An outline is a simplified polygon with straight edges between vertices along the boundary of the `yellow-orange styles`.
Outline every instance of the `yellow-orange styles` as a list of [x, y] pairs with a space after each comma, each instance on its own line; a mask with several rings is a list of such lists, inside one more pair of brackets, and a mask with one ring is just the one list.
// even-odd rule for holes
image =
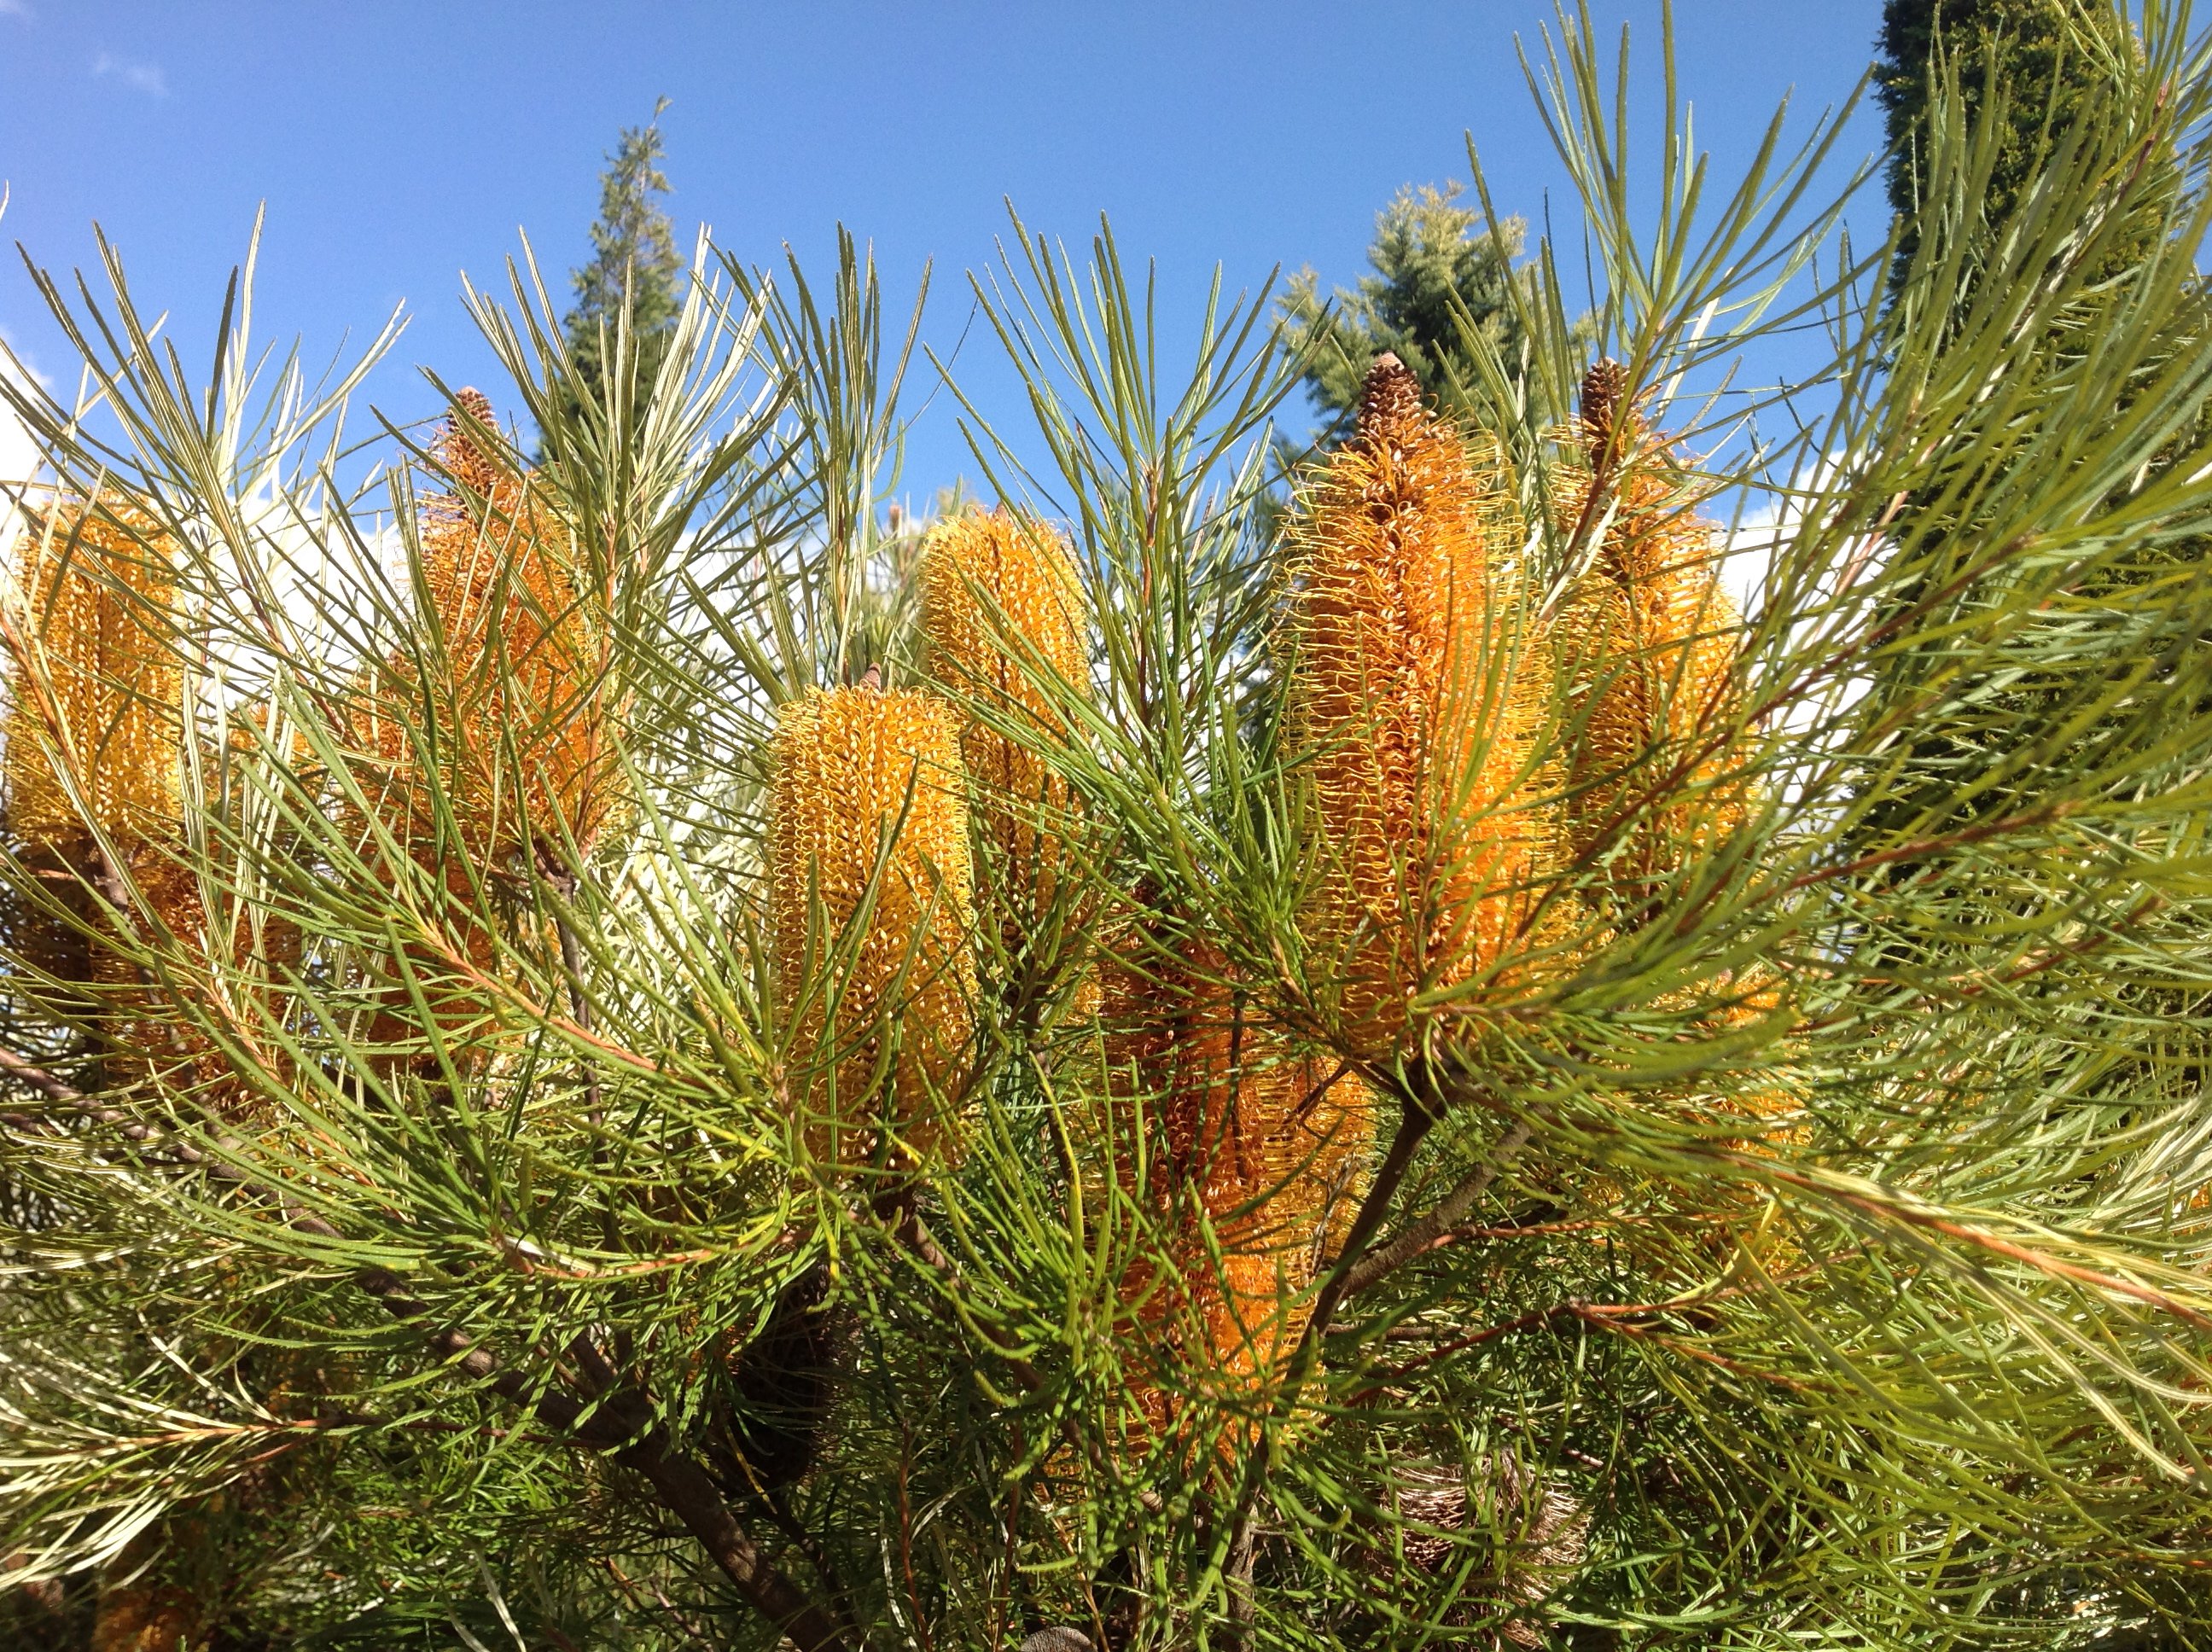
[[[1332, 1062], [1296, 1055], [1279, 1036], [1248, 1019], [1216, 948], [1186, 938], [1167, 954], [1115, 958], [1106, 967], [1103, 1010], [1115, 1121], [1113, 1145], [1116, 1174], [1125, 1192], [1139, 1196], [1156, 1224], [1152, 1243], [1121, 1281], [1150, 1343], [1132, 1364], [1133, 1395], [1154, 1432], [1169, 1431], [1177, 1410], [1176, 1388], [1229, 1404], [1261, 1399], [1302, 1333], [1311, 1308], [1310, 1288], [1341, 1241], [1364, 1190], [1376, 1102], [1365, 1082]], [[1153, 1365], [1170, 1352], [1179, 1368], [1164, 1388]], [[1135, 1172], [1139, 1129], [1149, 1171], [1140, 1184]]]
[[[429, 920], [439, 937], [408, 947], [445, 1041], [463, 1047], [491, 1023], [481, 981], [501, 968], [499, 930], [485, 892], [518, 872], [526, 847], [540, 869], [565, 877], [571, 856], [586, 855], [619, 818], [628, 799], [617, 747], [625, 707], [616, 683], [610, 592], [589, 566], [574, 532], [534, 476], [495, 442], [489, 400], [464, 389], [434, 446], [435, 466], [454, 491], [424, 498], [416, 517], [419, 538], [418, 634], [412, 647], [380, 659], [364, 674], [353, 739], [361, 784], [373, 817], [442, 896]], [[372, 1048], [414, 1043], [419, 1036], [396, 988], [366, 1035]]]
[[1405, 1027], [1409, 996], [1461, 981], [1502, 962], [1527, 920], [1552, 839], [1530, 773], [1540, 706], [1522, 677], [1531, 659], [1505, 558], [1519, 550], [1512, 507], [1497, 460], [1474, 463], [1456, 430], [1424, 409], [1412, 374], [1386, 354], [1370, 374], [1355, 434], [1306, 488], [1297, 526], [1291, 680], [1294, 730], [1310, 787], [1310, 835], [1320, 852], [1316, 897], [1306, 926], [1324, 964], [1342, 979], [1344, 1034], [1357, 1050], [1380, 1052]]
[[1664, 452], [1641, 442], [1640, 426], [1622, 396], [1616, 364], [1599, 362], [1585, 381], [1581, 434], [1590, 468], [1569, 473], [1558, 508], [1564, 521], [1577, 521], [1589, 510], [1592, 489], [1602, 485], [1611, 492], [1611, 523], [1551, 629], [1573, 734], [1566, 785], [1567, 846], [1578, 865], [1604, 860], [1619, 886], [1639, 893], [1743, 826], [1750, 793], [1737, 774], [1741, 697], [1736, 667], [1739, 617], [1718, 580], [1718, 530], [1702, 517]]
[[227, 1111], [240, 1104], [238, 1084], [207, 1042], [173, 1017], [133, 947], [167, 944], [167, 990], [189, 993], [203, 1003], [227, 1002], [205, 981], [212, 954], [246, 938], [210, 933], [197, 877], [184, 861], [183, 671], [174, 642], [179, 558], [171, 538], [135, 505], [110, 496], [93, 504], [69, 499], [34, 510], [19, 544], [6, 629], [10, 696], [5, 754], [8, 814], [27, 868], [42, 880], [50, 904], [9, 902], [7, 942], [18, 960], [63, 987], [76, 1014], [96, 1027], [103, 1084], [134, 1084], [155, 1068]]
[[530, 475], [483, 444], [493, 413], [481, 393], [465, 389], [436, 449], [439, 465], [461, 491], [427, 501], [418, 517], [426, 628], [435, 638], [421, 656], [395, 657], [376, 684], [363, 744], [390, 768], [388, 804], [419, 833], [428, 808], [408, 724], [430, 714], [447, 799], [473, 858], [498, 862], [530, 840], [542, 859], [558, 859], [568, 841], [587, 852], [620, 811], [624, 791], [617, 747], [623, 708], [613, 688], [608, 593], [595, 584], [572, 530]]
[[1069, 794], [1035, 749], [1034, 739], [1066, 737], [1066, 720], [1054, 703], [1058, 693], [1088, 693], [1089, 660], [1082, 618], [1082, 598], [1071, 548], [1064, 538], [1033, 518], [1003, 510], [955, 514], [932, 528], [923, 550], [924, 623], [933, 676], [951, 693], [987, 704], [997, 715], [1030, 726], [1035, 736], [1027, 743], [973, 716], [963, 718], [960, 740], [963, 762], [992, 849], [978, 875], [988, 878], [1009, 952], [1018, 951], [1048, 916], [1058, 890]]
[[968, 817], [956, 717], [941, 698], [922, 690], [884, 690], [866, 683], [810, 692], [783, 708], [771, 744], [768, 856], [770, 933], [779, 985], [797, 1019], [793, 1049], [808, 1075], [793, 1086], [817, 1150], [839, 1163], [857, 1163], [878, 1150], [881, 1124], [898, 1138], [890, 1162], [931, 1149], [954, 1122], [946, 1111], [972, 1033], [974, 978], [969, 932], [975, 916]]
[[164, 537], [121, 507], [65, 501], [34, 512], [16, 547], [15, 590], [9, 629], [13, 689], [4, 755], [9, 817], [14, 831], [28, 843], [48, 848], [78, 839], [87, 826], [52, 761], [58, 748], [93, 824], [126, 837], [172, 829], [180, 804], [182, 672], [167, 631], [176, 596], [174, 557]]

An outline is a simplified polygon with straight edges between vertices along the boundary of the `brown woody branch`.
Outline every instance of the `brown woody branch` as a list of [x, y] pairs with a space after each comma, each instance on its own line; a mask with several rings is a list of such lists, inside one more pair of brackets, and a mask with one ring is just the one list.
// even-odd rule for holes
[[1348, 1297], [1366, 1290], [1414, 1257], [1435, 1247], [1462, 1222], [1477, 1202], [1486, 1193], [1500, 1172], [1527, 1144], [1533, 1128], [1526, 1121], [1516, 1123], [1484, 1163], [1450, 1190], [1429, 1212], [1406, 1228], [1388, 1244], [1373, 1248], [1359, 1256], [1346, 1273], [1342, 1296]]

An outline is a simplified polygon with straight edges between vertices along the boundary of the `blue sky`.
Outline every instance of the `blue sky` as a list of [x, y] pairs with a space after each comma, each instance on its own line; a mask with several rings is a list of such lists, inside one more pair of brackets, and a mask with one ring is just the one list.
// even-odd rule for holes
[[[1549, 0], [994, 3], [700, 0], [0, 0], [0, 173], [12, 197], [0, 234], [58, 270], [91, 263], [93, 221], [118, 243], [145, 307], [169, 310], [188, 343], [206, 339], [258, 203], [267, 203], [259, 324], [325, 357], [404, 303], [414, 320], [371, 398], [398, 418], [422, 416], [434, 401], [410, 367], [428, 362], [453, 382], [487, 379], [489, 361], [458, 302], [459, 272], [492, 282], [524, 229], [554, 271], [581, 259], [604, 150], [664, 94], [672, 209], [685, 235], [702, 220], [748, 259], [772, 258], [785, 240], [821, 262], [840, 220], [873, 242], [896, 301], [933, 258], [937, 280], [925, 336], [947, 348], [969, 315], [963, 272], [989, 258], [1010, 196], [1033, 226], [1081, 240], [1107, 212], [1126, 253], [1157, 258], [1173, 314], [1186, 314], [1217, 260], [1234, 289], [1309, 263], [1332, 285], [1358, 276], [1376, 210], [1399, 185], [1463, 177], [1471, 130], [1503, 210], [1572, 222], [1515, 52], [1553, 16]], [[1682, 88], [1722, 170], [1741, 160], [1785, 91], [1806, 115], [1844, 99], [1869, 60], [1880, 0], [1679, 0], [1676, 20]], [[68, 364], [18, 263], [0, 269], [0, 330], [49, 375]], [[969, 465], [943, 397], [914, 434], [905, 483], [918, 499]], [[1599, 0], [1601, 22], [1632, 24], [1649, 90], [1657, 88], [1658, 4]], [[988, 404], [1008, 388], [974, 335], [957, 369]], [[1862, 114], [1848, 147], [1864, 154], [1879, 144], [1878, 118]]]

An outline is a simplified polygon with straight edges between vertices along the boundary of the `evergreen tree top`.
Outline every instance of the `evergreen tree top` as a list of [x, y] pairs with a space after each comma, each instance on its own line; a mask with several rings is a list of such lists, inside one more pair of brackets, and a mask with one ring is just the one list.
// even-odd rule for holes
[[1352, 290], [1338, 289], [1333, 309], [1321, 298], [1316, 274], [1309, 269], [1294, 276], [1284, 304], [1293, 342], [1322, 341], [1305, 381], [1316, 404], [1334, 418], [1357, 406], [1367, 372], [1383, 354], [1395, 355], [1431, 396], [1449, 401], [1454, 384], [1466, 384], [1473, 376], [1455, 307], [1461, 307], [1510, 361], [1518, 353], [1521, 335], [1509, 288], [1524, 243], [1525, 223], [1511, 217], [1490, 228], [1479, 210], [1460, 203], [1461, 185], [1403, 187], [1379, 214], [1369, 255], [1371, 270]]
[[659, 201], [671, 188], [660, 165], [665, 152], [658, 119], [669, 103], [664, 97], [657, 102], [653, 118], [643, 125], [623, 129], [602, 176], [599, 215], [589, 231], [594, 256], [571, 276], [576, 302], [566, 319], [572, 341], [580, 343], [601, 325], [614, 325], [627, 291], [634, 327], [641, 333], [656, 332], [673, 322], [679, 307], [677, 287], [682, 268], [669, 216]]
[[[1930, 76], [1940, 52], [1950, 59], [1958, 80], [1960, 105], [1970, 118], [1990, 106], [1992, 89], [2002, 98], [2002, 133], [1980, 205], [1984, 222], [1995, 224], [2007, 220], [2050, 158], [2051, 145], [2112, 88], [2114, 53], [2136, 58], [2140, 52], [2121, 14], [2109, 7], [2083, 7], [2064, 0], [1885, 0], [1875, 73], [1875, 93], [1885, 112], [1892, 156], [1887, 182], [1892, 208], [1907, 219], [1918, 211], [1925, 187]], [[1911, 236], [1899, 251], [1899, 270], [1912, 257]]]

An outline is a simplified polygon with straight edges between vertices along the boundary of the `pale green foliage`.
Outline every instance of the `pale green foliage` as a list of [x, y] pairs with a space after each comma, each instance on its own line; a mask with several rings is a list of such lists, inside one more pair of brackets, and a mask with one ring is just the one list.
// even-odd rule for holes
[[1367, 369], [1385, 350], [1397, 355], [1433, 396], [1449, 406], [1464, 398], [1459, 388], [1474, 378], [1462, 328], [1476, 330], [1490, 349], [1511, 363], [1521, 356], [1523, 336], [1510, 288], [1530, 278], [1515, 268], [1524, 250], [1525, 226], [1517, 217], [1487, 224], [1480, 210], [1461, 202], [1461, 185], [1406, 187], [1376, 216], [1376, 237], [1368, 252], [1372, 272], [1324, 302], [1316, 274], [1309, 268], [1292, 276], [1281, 305], [1292, 343], [1310, 354], [1305, 385], [1322, 414], [1340, 420], [1355, 408]]
[[[73, 1095], [110, 1029], [14, 969], [1, 1138], [0, 1403], [15, 1576], [53, 1576], [112, 1556], [140, 1526], [263, 1495], [296, 1542], [252, 1581], [267, 1619], [359, 1644], [990, 1648], [1046, 1622], [1116, 1648], [1482, 1644], [2064, 1648], [2133, 1625], [2198, 1635], [2211, 1551], [2212, 1179], [2201, 1023], [2145, 1036], [2137, 987], [2203, 989], [2212, 892], [2212, 585], [2172, 544], [2212, 530], [2196, 263], [2211, 215], [2212, 71], [2162, 9], [2147, 16], [2141, 74], [2082, 124], [2000, 246], [1968, 248], [1939, 216], [1905, 289], [1940, 295], [1975, 270], [1973, 304], [1880, 301], [1888, 248], [1838, 261], [1836, 227], [1864, 173], [1824, 185], [1838, 122], [1724, 183], [1683, 146], [1670, 92], [1659, 165], [1629, 166], [1620, 106], [1585, 22], [1537, 79], [1581, 205], [1595, 298], [1586, 343], [1540, 257], [1510, 286], [1518, 361], [1476, 331], [1462, 410], [1498, 439], [1531, 501], [1593, 347], [1623, 362], [1660, 427], [1692, 434], [1784, 398], [1724, 389], [1772, 332], [1818, 324], [1833, 357], [1792, 395], [1788, 446], [1705, 464], [1779, 525], [1741, 637], [1739, 695], [1706, 728], [1711, 751], [1757, 805], [1632, 911], [1609, 905], [1605, 865], [1571, 870], [1553, 894], [1571, 920], [1533, 983], [1480, 974], [1414, 1002], [1401, 1044], [1350, 1048], [1300, 918], [1331, 869], [1312, 828], [1285, 691], [1281, 548], [1258, 528], [1271, 422], [1309, 361], [1271, 329], [1266, 295], [1215, 298], [1194, 338], [1157, 325], [1152, 299], [1103, 234], [1085, 256], [1018, 227], [978, 303], [1024, 380], [1018, 434], [965, 401], [993, 493], [1065, 523], [1077, 547], [1096, 657], [1089, 683], [1035, 683], [1065, 738], [973, 695], [964, 709], [1034, 749], [1072, 799], [1062, 942], [1028, 978], [977, 928], [978, 1035], [947, 1098], [967, 1153], [911, 1171], [823, 1166], [807, 1150], [809, 1078], [851, 1052], [810, 1034], [848, 932], [796, 980], [774, 957], [761, 890], [763, 750], [777, 706], [865, 660], [912, 660], [911, 545], [880, 507], [909, 331], [886, 328], [872, 271], [849, 241], [822, 295], [702, 258], [650, 375], [624, 332], [602, 396], [583, 398], [556, 309], [529, 272], [473, 310], [543, 435], [532, 485], [575, 530], [599, 593], [634, 805], [617, 831], [470, 864], [468, 823], [428, 785], [422, 839], [402, 844], [349, 746], [366, 671], [402, 659], [431, 674], [449, 644], [410, 592], [425, 582], [412, 490], [442, 486], [428, 452], [363, 483], [335, 433], [356, 380], [309, 390], [283, 361], [258, 367], [241, 304], [210, 384], [193, 388], [149, 337], [112, 263], [99, 300], [48, 293], [104, 410], [94, 420], [1, 379], [58, 475], [120, 490], [179, 548], [196, 788], [177, 844], [210, 912], [247, 920], [179, 936], [127, 877], [131, 922], [87, 906], [106, 977], [220, 1052], [252, 1106], [219, 1116], [189, 1072]], [[1164, 1146], [1108, 1109], [1113, 1047], [1085, 1009], [1086, 948], [1127, 940], [1137, 901], [1218, 958], [1254, 1024], [1350, 1061], [1383, 1098], [1368, 1201], [1330, 1269], [1293, 1383], [1243, 1398], [1179, 1367], [1124, 1294], [1166, 1254], [1152, 1181]], [[753, 1485], [732, 1459], [732, 1345], [751, 1343], [809, 1280], [832, 1316], [811, 1470]], [[1874, 820], [1919, 730], [2045, 683], [2045, 720], [1978, 747], [1943, 799]], [[2144, 144], [2179, 146], [2186, 185], [2167, 201], [2156, 255], [2090, 307]], [[1540, 598], [1588, 567], [1607, 501], [1526, 547]], [[1957, 202], [1990, 157], [1987, 131], [1937, 121], [1930, 199]], [[1128, 1376], [1140, 1364], [1184, 1403], [1186, 1449], [1133, 1439]], [[401, 707], [398, 737], [428, 774], [441, 737], [436, 708]], [[8, 861], [12, 920], [56, 904], [30, 865]], [[252, 1489], [249, 1465], [291, 1465], [283, 1488]]]

